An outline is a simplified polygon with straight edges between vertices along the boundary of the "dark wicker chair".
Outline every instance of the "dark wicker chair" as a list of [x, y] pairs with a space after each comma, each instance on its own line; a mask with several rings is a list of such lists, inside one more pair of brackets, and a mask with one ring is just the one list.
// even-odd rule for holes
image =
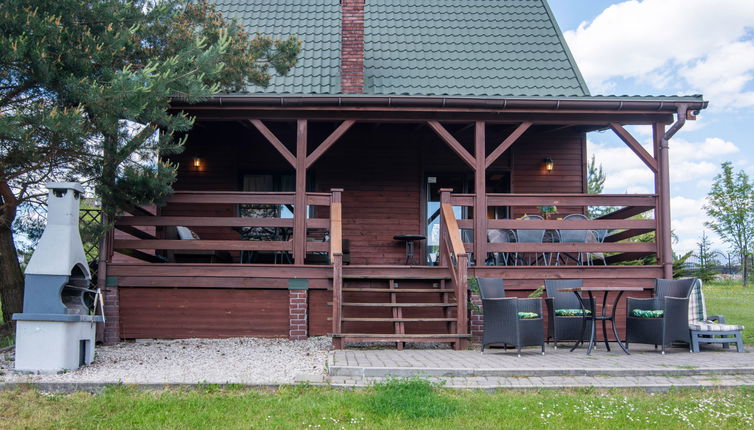
[[[542, 355], [544, 352], [544, 327], [542, 315], [542, 299], [531, 299], [505, 298], [503, 279], [487, 278], [476, 278], [479, 288], [482, 301], [484, 318], [484, 330], [481, 350], [482, 354], [486, 346], [497, 344], [506, 346], [511, 345], [516, 347], [518, 356], [521, 356], [521, 348], [525, 346], [541, 346]], [[528, 319], [519, 318], [519, 312], [535, 312], [540, 317]]]
[[[555, 310], [566, 309], [581, 309], [581, 304], [578, 298], [573, 292], [561, 292], [557, 290], [568, 288], [579, 288], [583, 285], [582, 280], [545, 280], [545, 287], [547, 296], [545, 300], [548, 313], [548, 334], [547, 341], [554, 340], [554, 345], [556, 349], [559, 341], [567, 340], [570, 341], [578, 341], [582, 334], [586, 334], [584, 328], [586, 321], [582, 316], [559, 316], [555, 315]], [[584, 298], [585, 305], [589, 306], [589, 298]], [[581, 341], [586, 340], [582, 338]]]
[[[640, 343], [661, 345], [663, 355], [667, 346], [671, 346], [674, 341], [679, 341], [691, 344], [689, 325], [689, 298], [695, 279], [668, 280], [664, 279], [656, 279], [654, 297], [646, 299], [627, 298], [626, 330], [626, 348], [632, 343]], [[634, 310], [663, 310], [663, 316], [658, 318], [635, 317], [631, 315]]]

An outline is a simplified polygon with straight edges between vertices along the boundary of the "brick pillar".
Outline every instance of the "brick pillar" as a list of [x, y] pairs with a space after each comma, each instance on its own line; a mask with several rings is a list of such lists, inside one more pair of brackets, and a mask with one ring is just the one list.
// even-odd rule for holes
[[478, 293], [472, 290], [470, 292], [470, 301], [480, 309], [478, 310], [473, 309], [475, 308], [471, 308], [470, 313], [471, 313], [470, 320], [470, 333], [472, 336], [472, 341], [477, 342], [481, 342], [483, 333], [483, 325], [482, 302], [480, 297]]
[[341, 63], [340, 67], [341, 79], [341, 93], [359, 94], [364, 92], [364, 6], [365, 0], [341, 0]]
[[289, 339], [294, 340], [302, 340], [307, 339], [308, 335], [308, 281], [305, 279], [289, 279]]
[[105, 307], [105, 314], [104, 343], [107, 344], [115, 344], [121, 340], [120, 331], [119, 308], [119, 292], [117, 282], [117, 277], [106, 277], [106, 285], [103, 291]]

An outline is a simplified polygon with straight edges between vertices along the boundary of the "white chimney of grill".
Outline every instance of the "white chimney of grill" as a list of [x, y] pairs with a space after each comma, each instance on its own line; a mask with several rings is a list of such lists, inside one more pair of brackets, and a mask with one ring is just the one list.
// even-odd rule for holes
[[78, 265], [86, 277], [90, 279], [90, 275], [79, 231], [79, 214], [80, 202], [84, 189], [79, 183], [66, 182], [49, 183], [47, 225], [37, 246], [27, 266], [25, 274], [63, 275], [70, 276], [72, 269]]

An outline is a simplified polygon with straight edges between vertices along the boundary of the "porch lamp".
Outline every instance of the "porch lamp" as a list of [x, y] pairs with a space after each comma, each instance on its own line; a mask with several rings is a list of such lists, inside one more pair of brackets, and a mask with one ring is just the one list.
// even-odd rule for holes
[[200, 157], [196, 156], [193, 159], [193, 165], [196, 169], [197, 168], [201, 167], [201, 161]]
[[553, 159], [549, 156], [546, 156], [544, 159], [544, 163], [545, 169], [548, 173], [554, 170], [554, 163]]

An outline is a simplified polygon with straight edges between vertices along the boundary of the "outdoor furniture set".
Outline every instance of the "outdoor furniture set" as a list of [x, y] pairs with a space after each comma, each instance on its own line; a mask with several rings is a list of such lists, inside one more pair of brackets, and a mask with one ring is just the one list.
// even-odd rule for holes
[[[602, 243], [609, 232], [606, 230], [580, 230], [564, 229], [560, 230], [528, 229], [489, 229], [488, 234], [489, 243]], [[528, 265], [541, 263], [551, 266], [553, 254], [548, 252], [534, 253], [533, 258], [530, 254], [520, 255], [516, 253], [501, 252], [493, 254], [487, 260], [488, 265]], [[573, 262], [578, 265], [591, 265], [596, 260], [600, 260], [606, 265], [604, 253], [579, 253], [575, 255], [557, 252], [555, 256], [555, 265], [566, 264]], [[562, 221], [591, 220], [587, 216], [580, 214], [570, 214], [563, 217]], [[543, 216], [535, 215], [525, 215], [519, 219], [526, 220], [543, 220]]]
[[[588, 340], [587, 355], [591, 354], [596, 342], [597, 323], [601, 322], [605, 347], [610, 352], [607, 329], [607, 321], [611, 323], [616, 342], [627, 355], [630, 343], [639, 343], [660, 345], [662, 354], [675, 342], [683, 342], [689, 345], [690, 352], [699, 352], [699, 343], [720, 343], [727, 349], [731, 343], [735, 344], [738, 352], [744, 352], [741, 332], [744, 326], [727, 324], [722, 316], [707, 316], [701, 280], [694, 278], [675, 280], [656, 279], [654, 297], [645, 299], [627, 298], [625, 343], [621, 341], [615, 322], [615, 317], [619, 302], [624, 292], [641, 291], [642, 287], [584, 287], [581, 280], [545, 280], [546, 299], [505, 297], [504, 281], [499, 278], [476, 278], [484, 316], [484, 328], [481, 352], [488, 346], [497, 345], [516, 347], [519, 357], [523, 346], [540, 346], [543, 355], [545, 346], [552, 338], [555, 349], [561, 341], [575, 341], [571, 351]], [[543, 300], [546, 305], [548, 320], [547, 335], [544, 335]], [[595, 292], [603, 293], [601, 312], [596, 307]], [[610, 292], [617, 293], [608, 314], [607, 298]], [[586, 326], [590, 326], [590, 335], [586, 337]]]

